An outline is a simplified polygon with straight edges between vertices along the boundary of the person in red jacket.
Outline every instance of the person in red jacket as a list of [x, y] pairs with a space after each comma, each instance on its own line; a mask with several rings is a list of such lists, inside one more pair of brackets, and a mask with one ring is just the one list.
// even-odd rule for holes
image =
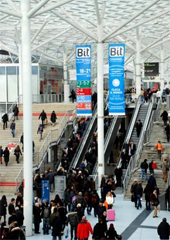
[[93, 234], [93, 231], [90, 223], [87, 221], [85, 216], [83, 216], [81, 221], [78, 225], [77, 230], [77, 238], [80, 240], [88, 240], [89, 235], [90, 233]]

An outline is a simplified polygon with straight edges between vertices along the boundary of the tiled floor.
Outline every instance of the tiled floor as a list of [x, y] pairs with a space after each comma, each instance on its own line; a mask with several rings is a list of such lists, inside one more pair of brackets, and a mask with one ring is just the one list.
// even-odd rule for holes
[[[166, 217], [168, 222], [170, 223], [170, 212], [166, 211], [164, 211], [158, 212], [158, 218], [153, 218], [152, 215], [152, 210], [149, 214], [148, 212], [144, 210], [144, 201], [143, 203], [143, 207], [139, 210], [137, 210], [132, 202], [123, 200], [123, 195], [121, 194], [117, 194], [116, 200], [114, 206], [114, 208], [116, 212], [116, 219], [114, 223], [115, 228], [118, 233], [123, 233], [123, 239], [126, 240], [158, 240], [159, 238], [158, 234], [157, 233], [157, 227], [161, 221], [163, 217]], [[29, 237], [26, 238], [29, 240], [48, 240], [52, 239], [51, 235], [47, 235], [39, 234], [40, 235], [36, 235]], [[97, 218], [94, 218], [93, 213], [91, 216], [87, 216], [88, 221], [90, 222], [93, 227], [97, 222]], [[66, 239], [63, 235], [63, 240], [65, 239], [70, 240], [70, 237]], [[90, 235], [89, 240], [91, 240], [91, 236]], [[108, 225], [111, 223], [109, 221]], [[42, 231], [42, 226], [41, 228], [41, 233]]]

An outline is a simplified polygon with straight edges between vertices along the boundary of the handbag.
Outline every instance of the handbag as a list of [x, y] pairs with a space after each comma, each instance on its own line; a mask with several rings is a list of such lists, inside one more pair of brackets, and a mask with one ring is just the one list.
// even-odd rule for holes
[[131, 195], [131, 202], [134, 202], [135, 200], [134, 195]]

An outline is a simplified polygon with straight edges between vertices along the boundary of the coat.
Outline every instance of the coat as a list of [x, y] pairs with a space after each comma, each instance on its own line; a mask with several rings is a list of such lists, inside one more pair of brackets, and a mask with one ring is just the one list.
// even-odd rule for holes
[[56, 113], [54, 112], [51, 113], [51, 118], [50, 119], [52, 123], [55, 123], [57, 118]]
[[118, 236], [118, 235], [115, 229], [111, 227], [110, 227], [108, 231], [106, 233], [107, 239], [109, 239], [116, 240]]
[[93, 239], [98, 240], [105, 237], [105, 234], [103, 226], [101, 223], [97, 223], [94, 227], [93, 232]]
[[40, 215], [41, 211], [40, 207], [38, 207], [34, 205], [33, 208], [34, 222], [39, 222], [40, 224], [41, 220], [41, 216]]
[[78, 224], [77, 231], [77, 238], [79, 238], [79, 240], [81, 240], [85, 238], [88, 238], [89, 237], [89, 233], [93, 234], [93, 231], [91, 225], [88, 221], [82, 221]]
[[0, 216], [5, 216], [7, 213], [6, 209], [7, 207], [7, 202], [3, 199], [1, 199], [0, 202]]
[[70, 224], [71, 226], [76, 227], [78, 223], [78, 219], [77, 212], [70, 212], [68, 215], [68, 219], [67, 220]]
[[162, 166], [162, 171], [163, 173], [167, 173], [167, 168], [169, 168], [169, 165], [167, 161], [165, 160], [164, 160], [161, 166]]
[[170, 226], [167, 222], [163, 221], [159, 224], [159, 225], [157, 230], [158, 234], [160, 237], [160, 239], [169, 239], [170, 231]]
[[45, 121], [43, 120], [47, 119], [47, 116], [45, 112], [44, 111], [40, 113], [39, 118], [40, 119], [41, 117], [41, 120]]
[[62, 231], [62, 224], [59, 217], [58, 216], [54, 216], [54, 217], [50, 224], [51, 224], [52, 228], [53, 228], [52, 231], [52, 236], [55, 237], [60, 235]]
[[7, 237], [6, 239], [10, 239], [19, 240], [20, 239], [21, 240], [25, 240], [26, 239], [24, 234], [22, 230], [21, 231], [20, 227], [16, 227], [14, 228], [10, 231], [8, 232]]
[[4, 123], [9, 121], [8, 118], [8, 116], [6, 112], [2, 117], [2, 120]]

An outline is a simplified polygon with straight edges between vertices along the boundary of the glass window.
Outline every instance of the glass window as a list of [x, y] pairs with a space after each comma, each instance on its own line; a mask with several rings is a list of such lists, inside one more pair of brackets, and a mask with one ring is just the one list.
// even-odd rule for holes
[[32, 75], [38, 75], [38, 66], [32, 66]]
[[0, 67], [0, 102], [6, 102], [6, 78], [5, 71], [5, 67]]
[[16, 67], [10, 66], [8, 67], [7, 68], [7, 75], [16, 75]]
[[7, 67], [7, 81], [8, 97], [8, 102], [14, 102], [17, 98], [17, 74], [16, 67]]
[[0, 67], [0, 75], [5, 75], [5, 67]]

